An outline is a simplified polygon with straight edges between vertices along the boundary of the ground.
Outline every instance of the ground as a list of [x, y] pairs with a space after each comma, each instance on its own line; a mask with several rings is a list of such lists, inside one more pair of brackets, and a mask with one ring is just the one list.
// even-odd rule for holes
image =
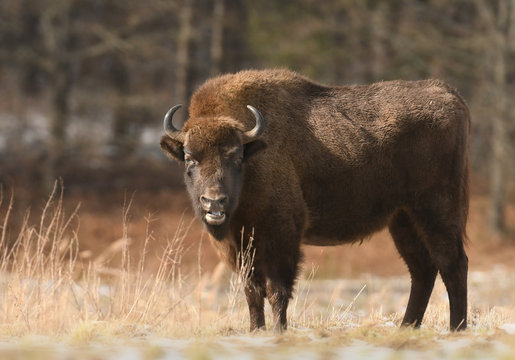
[[[242, 292], [242, 278], [230, 273], [214, 255], [199, 224], [192, 220], [185, 195], [166, 193], [156, 197], [134, 195], [132, 205], [119, 206], [114, 212], [86, 200], [76, 216], [70, 212], [72, 199], [59, 200], [58, 195], [39, 215], [39, 221], [28, 220], [22, 227], [10, 251], [1, 254], [0, 281], [0, 359], [281, 359], [285, 358], [324, 359], [355, 358], [392, 359], [476, 359], [493, 358], [510, 359], [515, 357], [515, 281], [513, 277], [515, 248], [509, 233], [503, 237], [491, 237], [485, 229], [486, 197], [476, 196], [472, 199], [467, 250], [470, 260], [469, 291], [469, 329], [460, 333], [450, 333], [447, 295], [443, 283], [438, 279], [421, 329], [399, 328], [409, 293], [409, 277], [386, 232], [382, 232], [360, 245], [325, 248], [305, 247], [306, 259], [288, 312], [289, 330], [279, 336], [268, 330], [249, 334], [247, 309]], [[512, 203], [507, 215], [512, 224], [515, 212]], [[1, 219], [5, 220], [8, 206], [0, 206]], [[267, 305], [266, 316], [269, 325], [271, 314]], [[3, 229], [0, 241], [9, 238]]]
[[515, 356], [515, 320], [514, 303], [515, 281], [507, 268], [501, 266], [490, 272], [473, 271], [470, 275], [470, 328], [463, 333], [451, 333], [447, 331], [448, 316], [445, 290], [441, 282], [437, 283], [423, 328], [418, 330], [398, 328], [398, 324], [407, 300], [409, 280], [406, 276], [386, 278], [368, 275], [352, 280], [321, 280], [305, 279], [300, 281], [297, 293], [290, 307], [290, 329], [280, 337], [267, 330], [253, 334], [248, 333], [243, 302], [239, 298], [233, 309], [226, 308], [233, 295], [226, 285], [206, 284], [198, 301], [204, 313], [197, 319], [189, 319], [183, 324], [170, 324], [165, 328], [151, 324], [117, 324], [112, 321], [85, 321], [75, 325], [65, 334], [51, 336], [27, 334], [20, 336], [3, 337], [0, 347], [0, 358], [5, 359], [219, 359], [341, 359], [482, 359], [493, 358], [510, 359]]

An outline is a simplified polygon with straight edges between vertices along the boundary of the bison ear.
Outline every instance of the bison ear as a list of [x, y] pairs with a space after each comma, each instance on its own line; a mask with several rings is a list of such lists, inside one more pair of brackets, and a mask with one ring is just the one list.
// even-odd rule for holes
[[166, 155], [170, 158], [177, 161], [184, 162], [184, 155], [183, 144], [177, 140], [171, 139], [169, 136], [165, 135], [161, 139], [160, 144], [161, 148]]
[[260, 140], [255, 140], [244, 145], [244, 154], [243, 152], [244, 161], [248, 160], [251, 157], [259, 152], [263, 150], [267, 147], [267, 145], [264, 141]]

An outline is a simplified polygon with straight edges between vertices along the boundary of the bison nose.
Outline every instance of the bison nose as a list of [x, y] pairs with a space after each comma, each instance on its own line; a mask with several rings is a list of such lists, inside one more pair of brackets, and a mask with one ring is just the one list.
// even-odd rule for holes
[[223, 209], [223, 208], [226, 203], [228, 198], [225, 194], [222, 194], [215, 196], [212, 198], [204, 195], [200, 196], [200, 201], [205, 210], [209, 210], [213, 209], [215, 210], [219, 210]]

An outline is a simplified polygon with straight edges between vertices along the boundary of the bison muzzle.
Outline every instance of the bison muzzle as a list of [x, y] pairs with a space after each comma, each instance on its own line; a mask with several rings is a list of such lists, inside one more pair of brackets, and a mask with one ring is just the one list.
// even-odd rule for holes
[[468, 209], [468, 147], [470, 128], [470, 111], [455, 89], [438, 80], [382, 82], [370, 85], [336, 87], [324, 86], [287, 70], [263, 70], [224, 75], [208, 81], [193, 94], [189, 110], [190, 116], [181, 130], [173, 124], [173, 115], [181, 105], [174, 106], [165, 116], [164, 125], [166, 133], [161, 140], [161, 147], [168, 157], [185, 163], [185, 183], [197, 216], [202, 220], [221, 257], [237, 272], [240, 249], [247, 247], [250, 237], [255, 251], [253, 269], [248, 277], [245, 289], [250, 315], [250, 330], [265, 327], [264, 298], [271, 303], [275, 331], [287, 329], [286, 313], [301, 258], [301, 244], [325, 246], [358, 241], [387, 226], [399, 253], [407, 265], [411, 276], [411, 292], [402, 325], [420, 326], [438, 273], [443, 279], [449, 296], [451, 329], [465, 329], [467, 314], [467, 283], [468, 261], [463, 246]]

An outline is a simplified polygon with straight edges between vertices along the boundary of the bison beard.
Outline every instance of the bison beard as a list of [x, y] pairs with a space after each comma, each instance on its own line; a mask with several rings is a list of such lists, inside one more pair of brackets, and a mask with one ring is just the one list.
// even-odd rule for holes
[[[251, 330], [265, 327], [264, 298], [270, 302], [273, 314], [273, 327], [277, 332], [286, 329], [286, 313], [301, 258], [300, 243], [323, 246], [356, 242], [387, 226], [400, 255], [406, 263], [411, 276], [411, 292], [402, 324], [420, 327], [438, 272], [446, 285], [450, 303], [450, 327], [454, 330], [465, 329], [467, 316], [467, 282], [468, 262], [463, 245], [468, 209], [468, 150], [470, 119], [468, 108], [455, 89], [438, 80], [383, 82], [365, 86], [330, 87], [318, 84], [287, 70], [264, 70], [225, 75], [209, 80], [193, 94], [189, 110], [190, 117], [180, 131], [173, 124], [171, 119], [180, 106], [172, 107], [165, 117], [165, 135], [161, 140], [162, 150], [171, 158], [186, 163], [185, 179], [189, 194], [199, 217], [211, 211], [213, 220], [204, 223], [223, 259], [236, 271], [241, 249], [246, 247], [253, 230], [254, 268], [248, 278], [245, 291], [249, 308]], [[226, 220], [220, 225], [212, 225], [220, 219], [223, 212]]]
[[218, 241], [223, 241], [223, 240], [228, 234], [230, 230], [228, 224], [228, 222], [225, 223], [220, 225], [213, 225], [205, 224], [206, 229], [213, 238]]

